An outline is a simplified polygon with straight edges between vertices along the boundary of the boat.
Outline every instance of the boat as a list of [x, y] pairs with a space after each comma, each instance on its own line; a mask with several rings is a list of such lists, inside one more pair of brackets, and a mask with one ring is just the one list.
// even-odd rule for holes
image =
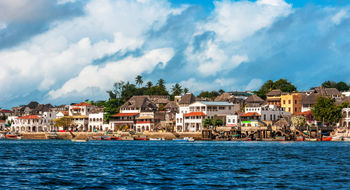
[[5, 139], [18, 140], [22, 139], [20, 138], [22, 137], [14, 134], [6, 134], [5, 137]]
[[194, 142], [195, 141], [194, 138], [190, 137], [185, 137], [182, 139], [173, 139], [173, 141], [178, 142]]
[[128, 136], [122, 136], [120, 139], [123, 141], [133, 141], [134, 139], [134, 137]]
[[323, 137], [322, 139], [320, 138], [317, 139], [317, 141], [332, 141], [332, 137], [328, 136], [329, 137]]
[[344, 136], [343, 141], [350, 142], [350, 137], [345, 137]]
[[343, 141], [343, 137], [341, 136], [334, 136], [336, 137], [332, 137], [332, 141]]
[[92, 140], [102, 140], [102, 136], [92, 136]]
[[86, 139], [71, 139], [72, 142], [87, 142], [90, 140]]
[[305, 141], [312, 141], [313, 142], [318, 140], [315, 138], [306, 138]]
[[134, 137], [134, 140], [142, 140], [143, 141], [148, 140], [146, 136], [140, 136], [138, 137]]
[[278, 136], [273, 139], [271, 140], [274, 141], [286, 141], [286, 137], [284, 136]]
[[46, 135], [46, 138], [49, 139], [59, 139], [58, 135], [55, 133], [50, 134]]
[[304, 141], [304, 137], [302, 136], [298, 136], [296, 139], [296, 141]]
[[121, 140], [121, 137], [117, 136], [114, 136], [110, 137], [110, 140]]
[[102, 135], [101, 140], [111, 140], [111, 137], [107, 135], [103, 136]]
[[165, 138], [149, 138], [150, 141], [160, 141], [167, 140]]
[[5, 139], [5, 135], [1, 133], [0, 134], [0, 139]]

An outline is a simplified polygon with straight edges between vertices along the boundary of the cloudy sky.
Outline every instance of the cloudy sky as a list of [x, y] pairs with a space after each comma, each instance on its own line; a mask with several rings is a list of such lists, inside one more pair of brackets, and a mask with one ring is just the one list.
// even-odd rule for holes
[[255, 90], [265, 81], [269, 79], [275, 80], [285, 78], [291, 81], [301, 90], [317, 85], [326, 80], [345, 81], [350, 83], [350, 2], [346, 0], [321, 0], [317, 1], [293, 0], [263, 0], [251, 1], [227, 0], [219, 1], [197, 0], [63, 0], [0, 0], [0, 107], [8, 108], [34, 100], [44, 103], [61, 104], [82, 101], [86, 99], [99, 100], [107, 98], [106, 90], [111, 89], [114, 82], [122, 80], [133, 82], [136, 75], [141, 74], [145, 81], [156, 81], [160, 78], [164, 78], [169, 86], [177, 82], [197, 93], [202, 90], [222, 89], [227, 90]]

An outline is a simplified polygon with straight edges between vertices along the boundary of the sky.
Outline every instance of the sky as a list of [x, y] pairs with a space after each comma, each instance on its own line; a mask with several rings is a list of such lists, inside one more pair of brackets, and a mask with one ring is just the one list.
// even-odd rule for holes
[[122, 81], [134, 82], [136, 75], [142, 75], [145, 82], [151, 81], [155, 84], [159, 78], [165, 79], [168, 89], [177, 82], [194, 93], [206, 90], [218, 90], [235, 91], [256, 90], [267, 80], [276, 80], [284, 78], [292, 82], [300, 90], [305, 90], [318, 85], [327, 80], [350, 82], [350, 2], [346, 0], [321, 0], [317, 1], [295, 0], [221, 0], [215, 1], [201, 0], [15, 0], [0, 0], [0, 107], [9, 108], [35, 101], [57, 105], [88, 100], [106, 100], [108, 96], [106, 91], [112, 89], [115, 82]]

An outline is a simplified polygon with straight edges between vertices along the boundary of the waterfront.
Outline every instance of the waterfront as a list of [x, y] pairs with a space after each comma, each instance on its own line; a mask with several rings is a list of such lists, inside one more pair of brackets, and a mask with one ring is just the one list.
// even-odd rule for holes
[[350, 184], [350, 143], [342, 142], [207, 142], [179, 143], [168, 141], [155, 142], [147, 141], [92, 141], [85, 143], [74, 143], [70, 141], [60, 141], [24, 140], [20, 141], [2, 140], [0, 144], [0, 176], [2, 180], [0, 188], [32, 189], [37, 188], [51, 189], [84, 188], [111, 189], [132, 189], [169, 188], [190, 189], [197, 188], [204, 189], [223, 188], [227, 189], [240, 188], [260, 188], [269, 189], [273, 188], [294, 189], [335, 189], [348, 188]]

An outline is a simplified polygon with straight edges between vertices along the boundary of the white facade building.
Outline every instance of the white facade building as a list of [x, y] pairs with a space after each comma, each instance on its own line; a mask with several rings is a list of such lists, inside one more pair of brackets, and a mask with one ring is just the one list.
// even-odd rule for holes
[[89, 126], [88, 130], [91, 132], [95, 132], [105, 130], [103, 129], [104, 119], [104, 115], [101, 111], [101, 113], [89, 114], [88, 119], [89, 117]]
[[285, 109], [276, 106], [274, 105], [268, 105], [270, 106], [256, 107], [246, 107], [245, 109], [245, 113], [253, 113], [253, 112], [257, 113], [262, 116], [261, 117], [260, 120], [263, 121], [276, 121], [285, 116], [290, 115], [292, 114], [283, 110]]
[[240, 124], [239, 116], [237, 115], [226, 115], [226, 126], [229, 127], [233, 127], [238, 126], [239, 122]]
[[154, 127], [154, 112], [141, 112], [138, 118], [136, 118], [136, 132], [142, 132], [149, 131], [153, 131]]
[[216, 116], [222, 116], [231, 115], [235, 113], [235, 112], [239, 110], [239, 104], [234, 104], [227, 102], [213, 102], [203, 101], [199, 101], [193, 103], [186, 107], [184, 106], [179, 108], [179, 112], [176, 116], [176, 126], [175, 130], [178, 132], [200, 132], [203, 128], [202, 122], [205, 118], [209, 118], [213, 119], [215, 115]]
[[13, 120], [14, 122], [11, 126], [11, 131], [16, 132], [43, 132], [58, 131], [58, 127], [55, 127], [53, 121], [56, 117], [56, 113], [54, 112], [44, 112], [42, 116], [34, 115], [30, 115], [26, 116], [18, 117]]

